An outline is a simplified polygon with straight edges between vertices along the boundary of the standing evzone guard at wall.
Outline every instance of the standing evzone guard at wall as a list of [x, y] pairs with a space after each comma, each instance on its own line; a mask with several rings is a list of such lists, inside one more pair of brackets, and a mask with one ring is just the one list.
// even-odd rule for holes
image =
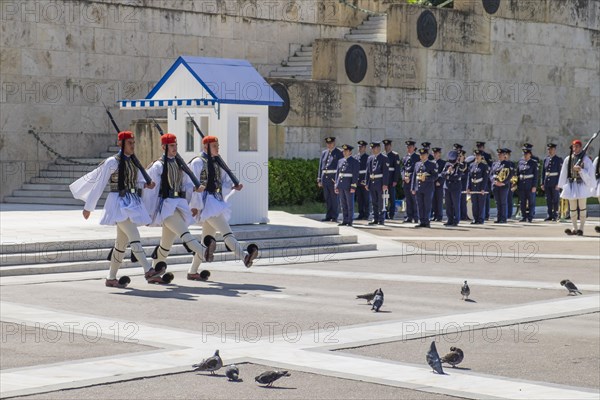
[[386, 208], [386, 219], [394, 220], [393, 219], [395, 215], [396, 207], [395, 203], [396, 197], [396, 187], [400, 177], [400, 154], [392, 150], [392, 140], [388, 139], [384, 139], [383, 141], [385, 153], [388, 157], [389, 173], [389, 180], [387, 184], [389, 197], [388, 200], [388, 204]]
[[448, 160], [443, 169], [441, 174], [444, 178], [444, 191], [447, 222], [443, 226], [458, 226], [460, 219], [460, 203], [462, 188], [462, 180], [467, 178], [463, 174], [461, 167], [460, 169], [459, 155], [458, 151], [454, 150], [448, 153]]
[[534, 214], [534, 210], [536, 206], [536, 196], [538, 176], [538, 163], [532, 159], [532, 153], [531, 148], [523, 147], [523, 158], [518, 162], [517, 169], [518, 179], [517, 184], [521, 213], [521, 217], [520, 222], [533, 222]]
[[343, 226], [353, 226], [354, 208], [354, 195], [357, 189], [360, 166], [359, 161], [352, 157], [352, 153], [353, 147], [349, 145], [345, 144], [342, 147], [344, 157], [338, 163], [337, 172], [335, 180], [335, 192], [339, 196], [342, 209], [343, 221], [338, 225]]
[[[595, 194], [598, 199], [598, 200], [600, 204], [600, 145], [599, 147], [598, 155], [595, 159], [593, 163], [596, 182]], [[596, 226], [595, 229], [596, 232], [600, 233], [600, 226]]]
[[140, 197], [142, 184], [146, 188], [154, 188], [155, 182], [146, 183], [141, 170], [137, 167], [132, 159], [135, 147], [135, 142], [133, 133], [129, 131], [118, 132], [118, 143], [122, 150], [116, 155], [110, 157], [101, 163], [98, 168], [87, 174], [70, 185], [70, 189], [74, 197], [85, 202], [83, 217], [88, 219], [105, 189], [107, 182], [110, 186], [110, 191], [105, 202], [103, 215], [100, 225], [117, 225], [117, 235], [115, 244], [108, 257], [110, 264], [109, 274], [105, 282], [105, 286], [124, 288], [131, 281], [126, 275], [117, 280], [117, 272], [123, 261], [125, 251], [128, 243], [131, 247], [132, 261], [139, 261], [145, 272], [146, 279], [151, 279], [165, 271], [153, 269], [147, 259], [140, 241], [138, 226], [150, 224], [151, 220], [149, 213]]
[[358, 146], [358, 153], [354, 156], [359, 162], [360, 167], [358, 184], [355, 195], [358, 207], [358, 213], [357, 220], [368, 220], [370, 213], [370, 196], [365, 186], [366, 184], [366, 172], [367, 161], [369, 156], [366, 152], [367, 142], [363, 140], [357, 142]]
[[342, 151], [335, 147], [335, 137], [326, 137], [325, 140], [327, 149], [322, 152], [320, 159], [317, 181], [318, 186], [323, 188], [324, 196], [326, 204], [326, 211], [325, 218], [321, 221], [328, 221], [337, 222], [339, 212], [338, 209], [339, 200], [334, 190], [335, 182], [335, 177], [339, 160], [343, 157]]
[[415, 164], [414, 170], [411, 179], [412, 186], [411, 187], [412, 194], [416, 197], [417, 202], [418, 214], [420, 223], [414, 228], [430, 227], [430, 221], [431, 209], [434, 191], [435, 182], [438, 178], [437, 165], [434, 161], [429, 159], [429, 152], [427, 148], [421, 148], [418, 152], [420, 156], [420, 161]]
[[471, 195], [473, 218], [472, 224], [484, 224], [485, 216], [485, 197], [488, 184], [489, 169], [488, 165], [484, 162], [482, 152], [479, 150], [474, 150], [475, 160], [469, 168], [467, 187], [467, 194]]
[[403, 157], [402, 161], [401, 178], [403, 182], [403, 189], [405, 198], [406, 210], [406, 215], [403, 223], [409, 223], [413, 222], [418, 223], [418, 213], [416, 205], [416, 199], [412, 192], [412, 184], [411, 180], [415, 165], [420, 159], [419, 155], [415, 153], [415, 140], [410, 139], [405, 142], [408, 154]]
[[[215, 158], [219, 156], [219, 144], [217, 136], [205, 136], [202, 141], [203, 153], [190, 161], [190, 170], [199, 178], [201, 185], [199, 190], [191, 193], [190, 206], [196, 223], [202, 226], [202, 242], [206, 248], [204, 252], [204, 260], [211, 263], [214, 258], [214, 252], [216, 248], [216, 233], [220, 232], [223, 236], [223, 240], [227, 249], [234, 252], [237, 259], [243, 260], [244, 264], [247, 268], [251, 267], [254, 261], [258, 256], [258, 246], [254, 244], [247, 245], [247, 251], [245, 251], [235, 237], [228, 222], [231, 215], [231, 209], [226, 199], [236, 191], [240, 191], [244, 188], [242, 184], [235, 186], [231, 179], [224, 169], [219, 166]], [[199, 274], [198, 270], [201, 262], [200, 258], [194, 258], [187, 275], [187, 280], [206, 280], [205, 272]]]
[[[154, 189], [144, 191], [143, 200], [152, 217], [151, 226], [162, 226], [162, 234], [159, 246], [156, 247], [152, 255], [154, 269], [165, 271], [167, 257], [176, 238], [180, 238], [185, 248], [194, 255], [193, 263], [200, 264], [205, 249], [189, 231], [188, 227], [195, 222], [186, 198], [186, 191], [199, 190], [198, 186], [193, 188], [192, 180], [184, 171], [177, 158], [177, 139], [174, 134], [168, 133], [161, 136], [161, 144], [165, 153], [160, 159], [152, 163], [147, 172], [154, 181], [161, 182]], [[169, 283], [172, 279], [172, 275], [165, 279], [166, 273], [164, 277], [156, 276], [148, 282], [155, 283]]]
[[[569, 208], [573, 229], [566, 229], [565, 233], [569, 235], [577, 235], [582, 236], [584, 232], [584, 227], [587, 215], [586, 206], [587, 198], [592, 196], [596, 185], [592, 160], [582, 150], [582, 142], [579, 140], [574, 140], [571, 145], [571, 150], [570, 155], [565, 158], [563, 164], [559, 178], [558, 186], [562, 188], [560, 197], [569, 200]], [[579, 226], [577, 226], [577, 220], [579, 210]]]
[[542, 172], [542, 184], [541, 188], [545, 193], [547, 205], [547, 216], [544, 221], [557, 221], [560, 198], [560, 191], [558, 186], [558, 182], [561, 169], [562, 169], [563, 159], [556, 154], [556, 149], [557, 145], [553, 143], [547, 143], [548, 156], [544, 160]]
[[443, 219], [443, 212], [444, 190], [444, 182], [445, 178], [442, 172], [447, 162], [441, 158], [442, 149], [438, 147], [432, 148], [434, 160], [437, 166], [438, 178], [435, 182], [433, 199], [432, 208], [432, 218], [434, 221], [441, 222]]
[[370, 193], [373, 207], [373, 220], [369, 222], [369, 225], [379, 224], [380, 225], [384, 225], [385, 218], [383, 194], [389, 188], [386, 184], [389, 180], [389, 170], [387, 156], [381, 153], [381, 144], [379, 141], [375, 141], [370, 144], [372, 151], [372, 153], [367, 162], [367, 189]]
[[508, 205], [507, 203], [509, 199], [508, 193], [511, 187], [512, 171], [511, 164], [506, 159], [506, 154], [505, 149], [497, 148], [498, 160], [492, 164], [490, 171], [490, 184], [497, 207], [497, 217], [494, 223], [502, 224], [507, 223], [508, 213]]

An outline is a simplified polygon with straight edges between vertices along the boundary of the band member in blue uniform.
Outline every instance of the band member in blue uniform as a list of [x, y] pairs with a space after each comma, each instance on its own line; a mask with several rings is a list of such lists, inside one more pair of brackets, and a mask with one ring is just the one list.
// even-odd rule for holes
[[335, 180], [335, 193], [339, 195], [340, 201], [342, 207], [343, 221], [338, 225], [342, 226], [345, 225], [352, 226], [354, 213], [354, 195], [357, 187], [359, 174], [360, 164], [352, 155], [353, 146], [343, 144], [342, 149], [344, 158], [340, 159], [338, 163], [337, 172]]
[[518, 179], [518, 191], [522, 218], [521, 218], [520, 222], [532, 222], [533, 218], [532, 209], [535, 208], [535, 197], [537, 188], [538, 174], [538, 164], [530, 157], [532, 156], [531, 149], [527, 148], [523, 148], [523, 158], [519, 162], [517, 167]]
[[497, 152], [498, 156], [498, 160], [492, 164], [490, 171], [490, 186], [492, 189], [497, 208], [497, 217], [494, 223], [507, 223], [507, 215], [508, 209], [507, 205], [508, 197], [507, 191], [510, 191], [512, 174], [511, 167], [509, 163], [505, 160], [506, 154], [504, 149], [498, 149]]
[[411, 179], [415, 164], [421, 159], [415, 152], [415, 140], [408, 140], [405, 142], [407, 149], [407, 155], [403, 156], [402, 162], [401, 177], [403, 181], [403, 189], [405, 197], [406, 209], [406, 216], [404, 220], [405, 223], [418, 222], [418, 214], [415, 197], [412, 193], [411, 186]]
[[342, 151], [335, 147], [335, 137], [329, 137], [325, 138], [327, 149], [322, 152], [320, 160], [317, 180], [318, 186], [323, 188], [324, 196], [326, 204], [326, 213], [325, 218], [321, 221], [330, 221], [337, 222], [338, 214], [338, 208], [339, 200], [334, 190], [335, 184], [335, 177], [339, 160], [343, 157]]
[[441, 175], [444, 177], [444, 192], [446, 209], [447, 221], [444, 225], [447, 226], [458, 226], [460, 219], [460, 201], [462, 189], [462, 180], [467, 178], [462, 176], [463, 175], [458, 158], [460, 154], [455, 150], [448, 153], [448, 161], [443, 168]]
[[441, 173], [446, 165], [446, 161], [441, 158], [441, 153], [442, 149], [438, 147], [432, 148], [434, 160], [437, 166], [438, 178], [435, 183], [434, 190], [433, 200], [432, 205], [432, 218], [434, 221], [441, 222], [443, 219], [443, 211], [444, 189], [444, 177]]
[[357, 220], [368, 220], [370, 213], [369, 209], [370, 207], [370, 196], [365, 186], [366, 184], [366, 169], [367, 161], [369, 156], [366, 152], [367, 142], [363, 140], [357, 141], [358, 147], [358, 153], [354, 156], [359, 162], [360, 166], [358, 183], [355, 195], [358, 207], [358, 215]]
[[431, 206], [434, 192], [435, 182], [438, 178], [437, 165], [434, 161], [429, 160], [429, 151], [425, 148], [419, 149], [420, 161], [415, 164], [414, 170], [412, 176], [412, 192], [416, 197], [420, 223], [415, 228], [425, 227], [429, 228], [430, 224]]
[[[541, 175], [540, 169], [542, 168], [542, 164], [539, 158], [534, 154], [533, 153], [533, 144], [529, 143], [525, 143], [522, 148], [526, 148], [530, 150], [531, 150], [532, 156], [531, 154], [531, 159], [536, 163], [538, 170], [538, 179], [543, 179], [543, 175]], [[536, 211], [535, 205], [531, 211], [531, 217], [535, 219]], [[537, 187], [539, 183], [537, 180], [535, 183], [536, 187]]]
[[544, 221], [557, 221], [558, 217], [558, 211], [560, 199], [560, 193], [558, 185], [558, 182], [563, 163], [563, 159], [556, 154], [556, 149], [557, 145], [553, 143], [548, 143], [547, 146], [548, 155], [544, 160], [542, 172], [542, 184], [541, 188], [545, 193], [547, 205], [547, 216]]
[[386, 210], [386, 219], [393, 219], [395, 215], [395, 211], [396, 187], [400, 177], [400, 156], [397, 152], [392, 150], [392, 140], [388, 139], [384, 139], [383, 141], [385, 153], [388, 157], [389, 171], [388, 193], [389, 195], [388, 204]]
[[368, 224], [371, 225], [377, 224], [384, 225], [385, 219], [383, 193], [384, 191], [388, 190], [387, 182], [389, 182], [389, 169], [387, 156], [381, 153], [381, 144], [378, 140], [371, 143], [372, 153], [367, 162], [367, 188], [370, 193], [373, 207], [373, 220]]
[[461, 181], [461, 185], [460, 212], [460, 220], [466, 221], [470, 221], [467, 211], [467, 198], [466, 191], [468, 172], [468, 166], [465, 161], [466, 153], [463, 149], [463, 145], [456, 143], [453, 146], [454, 150], [457, 151], [459, 157], [458, 160], [458, 168], [460, 168], [463, 178]]
[[[483, 160], [488, 166], [490, 169], [493, 163], [491, 154], [485, 151], [485, 142], [481, 141], [476, 141], [476, 148], [482, 152]], [[485, 199], [485, 221], [489, 220], [490, 210], [490, 193], [488, 193]], [[492, 190], [489, 186], [486, 190], [489, 192]]]
[[431, 143], [429, 142], [422, 142], [421, 144], [421, 148], [423, 148], [427, 150], [428, 154], [428, 159], [432, 161], [434, 160], [434, 156], [430, 153], [431, 147]]
[[516, 180], [516, 166], [514, 162], [510, 160], [512, 150], [508, 148], [503, 148], [505, 155], [504, 157], [506, 162], [511, 170], [512, 179], [510, 188], [507, 194], [507, 219], [512, 218], [514, 205], [513, 207], [514, 198], [514, 194], [516, 190], [516, 185], [514, 191], [512, 185], [513, 187], [512, 180]]
[[482, 151], [478, 150], [474, 150], [475, 159], [469, 168], [467, 187], [467, 193], [471, 195], [473, 218], [472, 224], [484, 224], [485, 216], [485, 192], [488, 187], [489, 167], [484, 161]]

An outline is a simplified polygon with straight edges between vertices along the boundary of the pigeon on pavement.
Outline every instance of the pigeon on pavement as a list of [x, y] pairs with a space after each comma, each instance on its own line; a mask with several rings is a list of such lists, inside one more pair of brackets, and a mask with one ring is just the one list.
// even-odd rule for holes
[[427, 362], [432, 369], [437, 373], [440, 374], [444, 374], [440, 358], [435, 345], [435, 341], [434, 340], [431, 344], [429, 351], [426, 354], [426, 358]]
[[219, 350], [216, 350], [213, 356], [206, 359], [197, 364], [195, 364], [191, 367], [195, 368], [195, 371], [209, 371], [212, 375], [224, 365], [221, 358], [219, 355]]
[[384, 296], [383, 292], [380, 288], [375, 291], [375, 293], [372, 308], [371, 310], [375, 310], [373, 311], [378, 312], [383, 304], [384, 300]]
[[234, 364], [229, 366], [228, 366], [225, 372], [225, 374], [230, 381], [237, 381], [239, 378], [239, 371], [238, 367]]
[[288, 377], [292, 375], [287, 371], [281, 371], [275, 370], [277, 371], [266, 371], [255, 377], [255, 381], [260, 384], [264, 384], [269, 387], [273, 387], [273, 382], [284, 376]]
[[464, 354], [462, 350], [459, 348], [455, 347], [451, 347], [450, 352], [445, 355], [441, 360], [442, 363], [446, 363], [450, 364], [453, 368], [462, 362], [464, 358]]
[[374, 292], [356, 296], [356, 299], [365, 299], [370, 306], [371, 302], [374, 298], [377, 291], [374, 291]]
[[463, 296], [462, 300], [467, 300], [469, 295], [470, 295], [470, 289], [468, 285], [466, 280], [465, 279], [464, 284], [461, 288], [461, 295]]
[[569, 295], [573, 295], [582, 294], [578, 289], [574, 283], [567, 279], [560, 281], [561, 286], [563, 286], [568, 289], [569, 293]]

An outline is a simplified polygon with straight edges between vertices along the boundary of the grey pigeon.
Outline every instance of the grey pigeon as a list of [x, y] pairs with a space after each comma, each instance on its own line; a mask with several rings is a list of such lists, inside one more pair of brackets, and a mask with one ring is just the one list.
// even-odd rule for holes
[[569, 295], [573, 295], [582, 294], [578, 289], [574, 283], [567, 279], [560, 281], [561, 286], [563, 286], [568, 289], [569, 293]]
[[234, 364], [229, 366], [228, 366], [225, 372], [225, 374], [230, 381], [237, 381], [239, 378], [239, 371], [238, 367]]
[[374, 291], [374, 292], [356, 296], [356, 299], [365, 299], [370, 306], [371, 302], [374, 298], [377, 291]]
[[426, 354], [426, 358], [427, 362], [432, 369], [439, 374], [444, 374], [440, 358], [435, 345], [435, 341], [434, 340], [431, 344], [429, 351]]
[[455, 347], [451, 347], [450, 352], [445, 355], [441, 360], [442, 363], [446, 363], [450, 364], [453, 368], [462, 362], [464, 358], [464, 354], [462, 350], [459, 348]]
[[222, 359], [219, 355], [219, 350], [216, 350], [213, 356], [206, 359], [197, 364], [195, 364], [191, 367], [195, 368], [195, 371], [210, 371], [214, 376], [215, 371], [219, 370], [223, 365]]
[[461, 288], [461, 295], [463, 296], [462, 300], [467, 300], [469, 295], [470, 295], [470, 289], [468, 285], [466, 280], [465, 279], [464, 284]]
[[380, 309], [383, 304], [384, 300], [384, 296], [383, 292], [380, 288], [375, 291], [375, 294], [371, 311], [372, 310], [376, 311], [374, 312], [379, 312]]
[[277, 371], [266, 371], [255, 377], [255, 381], [260, 384], [264, 384], [269, 387], [272, 387], [274, 382], [280, 378], [285, 376], [288, 377], [292, 375], [287, 371], [281, 371], [275, 370]]

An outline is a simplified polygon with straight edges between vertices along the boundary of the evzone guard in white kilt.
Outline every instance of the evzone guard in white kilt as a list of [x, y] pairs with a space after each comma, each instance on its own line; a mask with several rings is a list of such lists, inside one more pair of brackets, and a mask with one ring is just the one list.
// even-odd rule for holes
[[[564, 160], [559, 179], [558, 185], [562, 190], [560, 197], [569, 200], [569, 207], [573, 229], [566, 229], [565, 232], [569, 235], [583, 235], [586, 218], [586, 206], [587, 198], [593, 196], [595, 190], [596, 184], [592, 162], [590, 158], [582, 150], [582, 142], [579, 140], [574, 140], [571, 145], [571, 153]], [[579, 211], [579, 228], [577, 224], [578, 209]]]
[[110, 191], [105, 202], [103, 215], [100, 225], [117, 225], [117, 235], [115, 243], [108, 256], [110, 263], [109, 274], [105, 282], [105, 286], [123, 288], [130, 284], [130, 278], [126, 276], [117, 279], [117, 273], [123, 261], [128, 242], [131, 248], [132, 261], [140, 263], [144, 269], [146, 278], [150, 278], [161, 273], [152, 268], [147, 259], [140, 241], [138, 226], [150, 224], [151, 220], [147, 209], [141, 199], [142, 187], [150, 189], [155, 187], [154, 181], [146, 184], [141, 170], [134, 161], [134, 147], [135, 143], [133, 133], [129, 131], [118, 132], [118, 143], [121, 148], [120, 152], [102, 162], [96, 169], [82, 177], [70, 185], [70, 189], [74, 197], [85, 202], [83, 217], [87, 219], [95, 208], [107, 184], [110, 184]]
[[[188, 230], [189, 225], [195, 222], [186, 198], [186, 191], [198, 190], [188, 175], [184, 173], [181, 163], [187, 167], [177, 155], [177, 143], [175, 135], [168, 133], [161, 136], [161, 143], [165, 153], [160, 159], [152, 163], [147, 172], [153, 181], [160, 182], [154, 189], [145, 191], [143, 195], [143, 200], [152, 218], [151, 226], [162, 226], [162, 234], [159, 246], [156, 247], [152, 255], [154, 269], [163, 273], [167, 268], [166, 259], [176, 238], [180, 238], [185, 248], [194, 255], [193, 263], [201, 264], [204, 248]], [[148, 283], [170, 283], [173, 278], [173, 273], [167, 273], [162, 276], [158, 275], [148, 279]]]
[[[247, 268], [251, 267], [258, 254], [258, 246], [250, 244], [245, 251], [234, 236], [228, 222], [231, 215], [231, 209], [226, 200], [235, 192], [242, 190], [243, 184], [235, 185], [224, 169], [220, 167], [216, 159], [219, 155], [219, 143], [217, 136], [205, 136], [202, 141], [204, 151], [200, 156], [193, 159], [190, 163], [190, 168], [195, 176], [199, 178], [201, 185], [198, 191], [191, 193], [190, 204], [195, 223], [202, 226], [202, 242], [205, 247], [204, 260], [211, 263], [214, 258], [214, 252], [216, 248], [216, 233], [220, 232], [223, 236], [223, 240], [227, 249], [234, 252], [237, 258], [242, 260]], [[210, 274], [205, 271], [197, 273], [202, 259], [195, 257], [189, 269], [187, 277], [188, 280], [206, 280]]]

